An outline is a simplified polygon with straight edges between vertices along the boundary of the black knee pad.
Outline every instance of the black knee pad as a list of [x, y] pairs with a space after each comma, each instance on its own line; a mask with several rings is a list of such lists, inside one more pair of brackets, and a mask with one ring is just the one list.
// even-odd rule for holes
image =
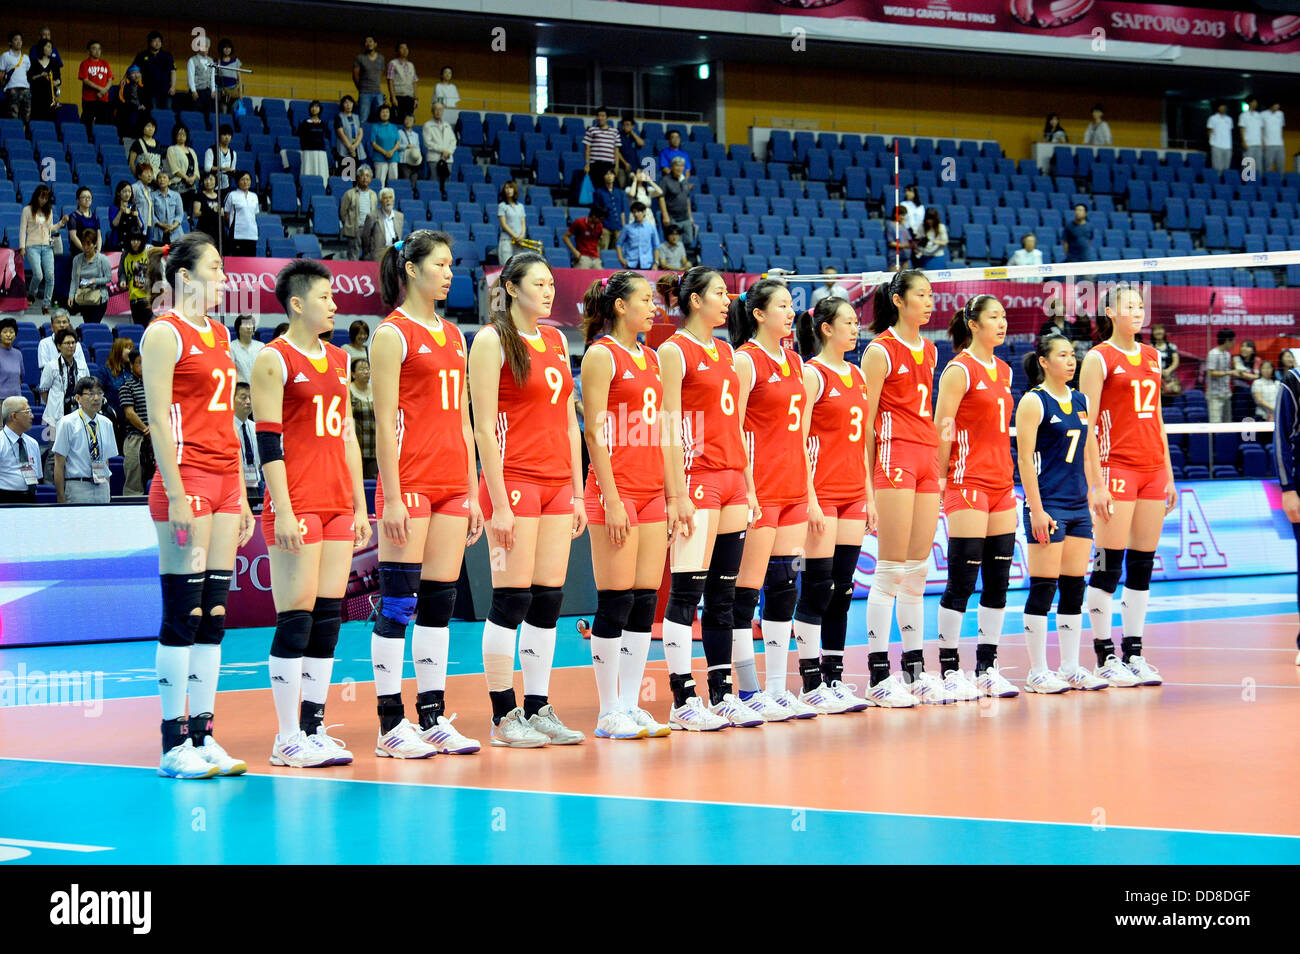
[[832, 575], [833, 558], [811, 558], [806, 561], [800, 580], [798, 601], [796, 605], [795, 618], [803, 622], [814, 624], [820, 624], [833, 596], [835, 585]]
[[823, 616], [823, 627], [831, 616], [842, 620], [851, 605], [854, 589], [853, 577], [856, 570], [861, 548], [854, 544], [842, 544], [836, 546], [832, 560], [832, 575], [833, 589], [831, 599]]
[[303, 655], [314, 658], [327, 658], [332, 659], [337, 643], [342, 620], [340, 613], [343, 602], [341, 598], [317, 597], [311, 613], [312, 619], [311, 635]]
[[657, 591], [653, 589], [634, 589], [632, 593], [633, 597], [633, 604], [626, 623], [625, 629], [632, 632], [641, 633], [647, 633], [651, 632], [657, 607], [658, 595]]
[[693, 624], [697, 607], [704, 593], [708, 572], [698, 571], [672, 573], [670, 593], [664, 619], [687, 627]]
[[735, 593], [736, 570], [722, 573], [711, 570], [707, 577], [704, 592], [704, 607], [701, 616], [702, 630], [717, 631], [730, 631], [732, 627]]
[[[202, 599], [203, 615], [195, 636], [195, 643], [219, 645], [224, 637], [226, 624], [225, 612], [229, 590], [233, 574], [233, 570], [208, 570], [205, 574]], [[221, 613], [213, 614], [215, 609], [221, 609]]]
[[291, 610], [276, 614], [276, 625], [270, 650], [270, 656], [289, 659], [301, 658], [308, 645], [313, 624], [313, 615], [311, 611], [301, 610]]
[[504, 628], [513, 630], [521, 624], [527, 615], [532, 599], [532, 591], [528, 588], [493, 588], [491, 605], [488, 617], [489, 621]]
[[970, 597], [974, 592], [984, 554], [986, 541], [982, 538], [972, 538], [950, 537], [948, 544], [948, 579], [940, 601], [942, 607], [959, 612], [965, 612]]
[[161, 574], [162, 610], [162, 620], [158, 639], [162, 645], [191, 647], [195, 641], [202, 617], [193, 611], [201, 608], [205, 576], [201, 574]]
[[419, 585], [420, 563], [379, 563], [378, 572], [381, 598], [374, 628], [374, 634], [387, 638], [404, 639], [407, 625], [415, 615], [417, 604], [417, 593]]
[[736, 587], [733, 604], [733, 616], [732, 629], [752, 630], [753, 621], [760, 594], [758, 589], [746, 587]]
[[596, 611], [591, 627], [591, 636], [597, 638], [619, 638], [627, 625], [634, 601], [632, 590], [598, 590]]
[[1058, 581], [1059, 595], [1057, 610], [1057, 614], [1066, 616], [1081, 615], [1086, 586], [1083, 576], [1061, 576]]
[[720, 533], [716, 535], [714, 547], [710, 560], [709, 573], [729, 574], [734, 579], [738, 572], [743, 553], [746, 531], [738, 531], [730, 533]]
[[1105, 592], [1113, 594], [1118, 586], [1121, 574], [1124, 555], [1124, 549], [1103, 549], [1097, 554], [1088, 584]]
[[1126, 552], [1126, 567], [1124, 579], [1124, 585], [1127, 590], [1143, 591], [1149, 589], [1154, 566], [1155, 551], [1140, 551], [1129, 548]]
[[1029, 594], [1026, 600], [1023, 611], [1023, 615], [1046, 616], [1050, 610], [1057, 587], [1057, 580], [1052, 578], [1031, 577]]
[[762, 619], [778, 622], [787, 622], [792, 619], [797, 599], [797, 581], [796, 557], [784, 555], [770, 557], [764, 581], [764, 602]]
[[1010, 533], [986, 537], [981, 569], [982, 573], [980, 605], [989, 608], [1004, 609], [1006, 604], [1006, 598], [1015, 546], [1015, 533]]
[[456, 596], [456, 582], [421, 580], [419, 584], [415, 619], [416, 625], [430, 627], [445, 627], [449, 625], [454, 608]]
[[540, 629], [550, 629], [555, 628], [560, 612], [563, 596], [563, 587], [556, 587], [533, 585], [531, 589], [531, 602], [525, 617], [525, 622]]

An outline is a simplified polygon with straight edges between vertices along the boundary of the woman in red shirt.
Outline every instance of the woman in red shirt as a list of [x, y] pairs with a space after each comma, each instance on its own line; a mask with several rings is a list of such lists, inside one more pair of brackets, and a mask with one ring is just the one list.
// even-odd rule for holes
[[[538, 323], [550, 315], [555, 293], [554, 277], [543, 256], [530, 252], [513, 255], [500, 275], [496, 293], [503, 305], [475, 338], [469, 361], [470, 387], [475, 413], [475, 435], [483, 467], [478, 496], [486, 519], [492, 558], [493, 601], [483, 634], [483, 659], [493, 710], [492, 744], [511, 747], [582, 743], [586, 736], [562, 724], [548, 700], [549, 681], [570, 545], [587, 524], [582, 492], [580, 443], [567, 344], [559, 329]], [[516, 707], [513, 685], [515, 630], [522, 625], [518, 647], [524, 674], [524, 707]]]
[[219, 252], [208, 235], [193, 232], [177, 242], [148, 251], [150, 288], [162, 288], [175, 307], [153, 318], [141, 343], [146, 399], [160, 423], [150, 429], [158, 469], [149, 491], [149, 509], [158, 535], [163, 614], [155, 662], [162, 705], [163, 754], [158, 774], [177, 779], [243, 774], [247, 763], [228, 755], [212, 734], [227, 598], [237, 549], [250, 539], [255, 528], [243, 481], [240, 449], [233, 425], [235, 371], [226, 328], [207, 314], [218, 305], [226, 281]]
[[[1142, 655], [1142, 638], [1156, 550], [1166, 516], [1177, 505], [1177, 494], [1162, 416], [1159, 353], [1136, 339], [1146, 319], [1140, 288], [1121, 283], [1107, 290], [1098, 329], [1104, 340], [1085, 356], [1079, 384], [1089, 407], [1088, 440], [1096, 436], [1100, 460], [1088, 459], [1088, 477], [1097, 553], [1089, 581], [1087, 602], [1098, 662], [1095, 674], [1114, 686], [1159, 685], [1163, 679]], [[1116, 658], [1111, 634], [1112, 598], [1124, 569], [1121, 658]]]

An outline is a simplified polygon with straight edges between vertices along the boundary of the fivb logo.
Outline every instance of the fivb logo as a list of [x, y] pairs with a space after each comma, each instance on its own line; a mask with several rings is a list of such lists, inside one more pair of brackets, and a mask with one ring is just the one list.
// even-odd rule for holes
[[51, 896], [50, 923], [57, 926], [88, 926], [131, 925], [134, 934], [148, 934], [151, 930], [151, 912], [152, 900], [150, 891], [82, 891], [75, 882], [68, 891], [56, 891]]

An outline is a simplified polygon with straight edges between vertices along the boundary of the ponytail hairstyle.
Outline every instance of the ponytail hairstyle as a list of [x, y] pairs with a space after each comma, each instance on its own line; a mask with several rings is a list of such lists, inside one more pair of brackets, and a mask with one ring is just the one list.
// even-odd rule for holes
[[906, 294], [918, 281], [926, 279], [922, 271], [913, 269], [905, 269], [895, 273], [890, 281], [880, 284], [874, 293], [873, 314], [870, 330], [875, 334], [879, 334], [894, 326], [899, 321], [899, 310], [892, 300], [894, 295], [904, 299]]
[[828, 296], [817, 303], [811, 312], [805, 311], [796, 316], [795, 325], [796, 346], [800, 354], [805, 360], [819, 353], [825, 340], [829, 337], [829, 333], [823, 331], [823, 325], [832, 326], [838, 315], [841, 307], [846, 305], [851, 306], [846, 300], [835, 296]]
[[1049, 357], [1054, 346], [1059, 342], [1064, 342], [1073, 349], [1073, 344], [1069, 338], [1058, 330], [1054, 329], [1039, 337], [1036, 341], [1034, 350], [1027, 352], [1023, 360], [1023, 369], [1026, 377], [1031, 387], [1041, 384], [1045, 378], [1045, 374], [1039, 362], [1040, 358], [1045, 359]]
[[170, 292], [173, 303], [179, 302], [180, 298], [177, 280], [179, 271], [183, 269], [193, 272], [197, 267], [200, 258], [208, 247], [216, 248], [214, 238], [203, 232], [196, 231], [188, 233], [169, 244], [148, 249], [146, 253], [149, 286], [151, 291], [151, 304], [155, 304], [165, 291]]
[[423, 229], [412, 232], [403, 240], [399, 240], [386, 250], [380, 264], [380, 281], [382, 298], [388, 308], [394, 308], [405, 296], [408, 280], [405, 265], [410, 262], [416, 266], [440, 247], [452, 250], [453, 238], [445, 232]]
[[637, 290], [637, 283], [647, 280], [637, 271], [623, 270], [592, 283], [584, 294], [582, 302], [584, 315], [583, 326], [585, 342], [588, 346], [603, 334], [612, 333], [616, 319], [615, 303], [620, 300], [628, 301]]
[[668, 273], [662, 274], [656, 282], [656, 289], [665, 303], [665, 308], [671, 308], [673, 301], [677, 301], [683, 320], [688, 319], [692, 310], [691, 301], [692, 296], [697, 295], [702, 299], [713, 277], [720, 274], [717, 270], [704, 266], [695, 266], [678, 275]]
[[1121, 281], [1107, 288], [1102, 297], [1096, 324], [1098, 341], [1107, 341], [1113, 333], [1113, 321], [1106, 313], [1106, 309], [1114, 310], [1118, 308], [1121, 296], [1125, 294], [1133, 294], [1141, 297], [1141, 291], [1137, 285]]
[[533, 266], [539, 264], [550, 271], [550, 267], [543, 255], [533, 252], [520, 252], [510, 257], [498, 277], [499, 299], [504, 305], [490, 314], [490, 324], [497, 332], [506, 362], [517, 384], [522, 386], [529, 374], [531, 360], [528, 347], [512, 321], [510, 310], [513, 299], [507, 288], [507, 283], [519, 284], [528, 270]]
[[740, 296], [731, 301], [728, 311], [727, 324], [728, 334], [733, 347], [738, 347], [754, 337], [757, 331], [758, 324], [753, 312], [757, 310], [765, 310], [779, 291], [789, 289], [784, 281], [774, 278], [762, 278], [748, 289]]
[[995, 296], [988, 294], [977, 294], [969, 299], [964, 307], [955, 313], [950, 323], [948, 335], [957, 353], [969, 347], [973, 339], [973, 333], [970, 327], [972, 323], [978, 322], [984, 308], [989, 302], [997, 302]]

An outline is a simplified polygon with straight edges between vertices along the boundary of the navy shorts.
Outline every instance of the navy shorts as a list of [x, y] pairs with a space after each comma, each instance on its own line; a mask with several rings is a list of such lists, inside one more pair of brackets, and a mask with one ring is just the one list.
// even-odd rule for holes
[[[1056, 529], [1049, 537], [1049, 543], [1061, 543], [1066, 536], [1092, 538], [1092, 519], [1088, 507], [1068, 509], [1046, 504], [1044, 508], [1056, 524]], [[1024, 529], [1028, 543], [1032, 544], [1037, 542], [1032, 538], [1030, 509], [1026, 506], [1023, 510]]]

